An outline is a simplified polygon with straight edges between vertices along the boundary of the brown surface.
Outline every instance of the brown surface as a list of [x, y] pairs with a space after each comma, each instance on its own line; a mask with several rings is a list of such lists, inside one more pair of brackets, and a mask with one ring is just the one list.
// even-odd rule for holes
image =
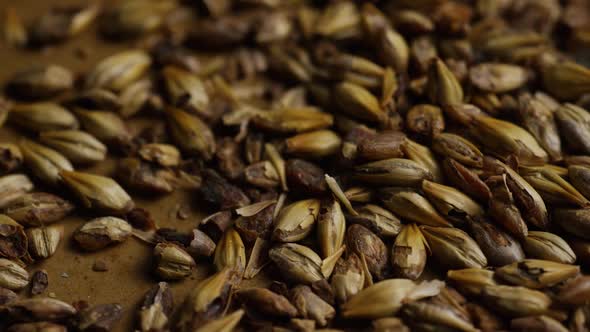
[[[47, 260], [31, 265], [28, 269], [31, 274], [38, 269], [46, 269], [49, 276], [49, 287], [41, 297], [54, 293], [56, 298], [70, 302], [83, 300], [92, 305], [96, 304], [117, 302], [124, 306], [125, 316], [114, 331], [133, 331], [136, 307], [142, 296], [150, 287], [158, 281], [151, 273], [151, 246], [133, 238], [120, 245], [93, 253], [85, 253], [76, 248], [71, 238], [71, 234], [82, 222], [91, 216], [77, 213], [60, 222], [65, 226], [64, 238], [56, 254]], [[127, 48], [132, 44], [116, 44], [99, 41], [93, 27], [64, 44], [40, 51], [20, 51], [7, 48], [5, 44], [0, 43], [0, 79], [3, 83], [14, 71], [36, 64], [58, 64], [80, 73], [87, 71], [99, 60], [117, 51]], [[173, 194], [155, 199], [133, 197], [137, 205], [148, 210], [160, 227], [167, 227], [189, 230], [197, 225], [204, 213], [198, 213], [199, 208], [195, 193], [176, 192]], [[58, 0], [48, 1], [32, 0], [0, 0], [0, 9], [3, 13], [8, 6], [14, 7], [26, 23], [55, 4], [82, 4], [86, 1]], [[198, 269], [188, 278], [183, 281], [171, 283], [174, 293], [175, 305], [181, 304], [187, 291], [210, 272], [211, 263], [197, 260]], [[91, 168], [79, 170], [112, 175], [114, 164], [112, 160]], [[0, 131], [0, 141], [13, 141], [21, 134], [10, 128], [3, 127]], [[181, 220], [176, 218], [176, 210], [181, 204], [190, 207], [189, 219]], [[109, 269], [107, 272], [96, 272], [91, 269], [97, 258], [105, 261]], [[146, 119], [142, 119], [131, 122], [132, 130], [136, 130]], [[86, 59], [82, 59], [75, 54], [80, 50], [86, 50], [88, 55]], [[29, 290], [25, 289], [21, 295], [28, 296]], [[245, 285], [251, 283], [245, 280]], [[59, 193], [59, 189], [53, 191]]]

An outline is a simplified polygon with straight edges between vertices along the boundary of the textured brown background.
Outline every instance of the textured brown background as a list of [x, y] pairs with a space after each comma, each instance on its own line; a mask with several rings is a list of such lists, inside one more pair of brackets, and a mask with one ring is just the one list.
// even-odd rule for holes
[[[157, 280], [152, 273], [151, 246], [133, 238], [120, 245], [93, 253], [84, 253], [77, 249], [71, 238], [72, 232], [91, 216], [80, 213], [75, 214], [60, 222], [65, 228], [64, 237], [57, 252], [53, 257], [30, 266], [28, 269], [31, 274], [36, 270], [45, 269], [49, 276], [49, 287], [42, 296], [54, 293], [56, 298], [69, 302], [83, 300], [92, 305], [104, 303], [119, 303], [123, 305], [125, 313], [123, 321], [119, 323], [114, 331], [132, 331], [135, 323], [135, 311], [142, 296]], [[87, 71], [102, 58], [118, 51], [131, 47], [134, 43], [106, 43], [97, 37], [95, 24], [90, 29], [63, 44], [40, 51], [28, 51], [9, 49], [2, 40], [0, 47], [0, 81], [4, 82], [15, 71], [36, 64], [60, 64], [79, 74]], [[160, 198], [139, 198], [133, 195], [136, 204], [148, 210], [160, 227], [170, 227], [188, 231], [196, 226], [203, 215], [200, 211], [195, 193], [176, 192]], [[85, 4], [85, 0], [0, 0], [0, 9], [3, 15], [5, 8], [14, 7], [23, 20], [27, 23], [54, 5]], [[191, 276], [183, 281], [171, 283], [177, 305], [181, 304], [186, 293], [200, 280], [211, 272], [211, 263], [197, 260], [198, 268]], [[113, 175], [114, 163], [110, 160], [95, 167], [85, 169], [77, 167], [78, 170]], [[21, 133], [6, 127], [0, 129], [0, 141], [14, 141]], [[109, 272], [93, 272], [92, 266], [96, 259], [103, 259], [109, 266]], [[182, 205], [190, 207], [189, 219], [181, 220], [176, 218], [176, 209]], [[141, 119], [130, 122], [131, 129], [136, 132], [146, 119]], [[76, 55], [81, 50], [85, 51], [87, 58], [81, 58]], [[28, 288], [21, 292], [23, 296], [28, 296]], [[246, 281], [242, 284], [246, 286], [252, 282]], [[53, 191], [59, 194], [60, 189]]]

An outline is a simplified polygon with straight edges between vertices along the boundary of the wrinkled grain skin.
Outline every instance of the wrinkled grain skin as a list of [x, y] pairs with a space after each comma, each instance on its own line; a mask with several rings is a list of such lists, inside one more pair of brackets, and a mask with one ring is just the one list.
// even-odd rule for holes
[[242, 207], [249, 204], [250, 200], [240, 188], [230, 183], [223, 177], [213, 170], [208, 169], [203, 172], [203, 178], [204, 182], [200, 189], [203, 199], [207, 202], [219, 207], [222, 210]]
[[448, 158], [443, 161], [442, 166], [445, 176], [452, 184], [465, 193], [481, 202], [487, 202], [492, 196], [490, 189], [475, 173], [460, 163], [452, 159]]
[[513, 235], [519, 238], [523, 238], [527, 236], [528, 232], [528, 227], [523, 218], [520, 211], [516, 206], [515, 200], [512, 193], [508, 187], [505, 176], [494, 176], [487, 179], [486, 184], [490, 187], [492, 194], [492, 198], [489, 203], [489, 210], [492, 217]]
[[165, 169], [157, 168], [136, 158], [125, 158], [120, 160], [117, 169], [118, 177], [126, 187], [137, 192], [151, 194], [162, 194], [171, 193], [175, 188], [173, 184], [175, 177], [173, 173]]
[[431, 138], [441, 133], [445, 128], [445, 124], [443, 115], [441, 109], [435, 106], [423, 104], [415, 106], [409, 110], [406, 116], [406, 124], [409, 130], [424, 137]]
[[478, 244], [488, 260], [488, 264], [492, 266], [501, 266], [520, 261], [524, 259], [525, 255], [521, 246], [513, 237], [499, 229], [492, 224], [487, 222], [473, 222], [469, 225], [470, 229], [470, 233]]
[[388, 252], [383, 241], [368, 229], [358, 224], [355, 224], [348, 227], [346, 238], [346, 243], [348, 248], [358, 255], [364, 257], [372, 276], [377, 280], [383, 279], [385, 274], [385, 270], [388, 260]]
[[4, 221], [4, 218], [0, 218], [0, 257], [11, 259], [19, 258], [25, 256], [27, 253], [28, 246], [27, 241], [27, 236], [25, 233], [24, 228], [11, 220]]
[[381, 160], [391, 158], [399, 158], [403, 156], [403, 151], [401, 150], [401, 146], [405, 140], [406, 136], [403, 132], [388, 131], [387, 132], [383, 132], [370, 139], [365, 139], [360, 142], [357, 147], [358, 158], [366, 160]]
[[290, 188], [304, 192], [308, 192], [318, 194], [325, 192], [327, 190], [327, 186], [324, 175], [324, 170], [312, 163], [301, 159], [288, 159], [286, 165], [286, 174], [288, 183]]
[[297, 310], [289, 301], [286, 297], [275, 293], [267, 289], [261, 288], [252, 288], [238, 291], [237, 295], [241, 302], [243, 302], [246, 306], [251, 308], [251, 310], [257, 311], [263, 315], [269, 315], [277, 317], [295, 317], [297, 314]]
[[35, 272], [31, 278], [31, 295], [38, 295], [44, 292], [48, 286], [49, 283], [48, 278], [47, 272], [43, 271], [44, 270], [40, 270]]
[[559, 161], [563, 158], [562, 145], [553, 110], [539, 98], [531, 98], [524, 96], [518, 99], [520, 104], [519, 112], [523, 122], [523, 126], [537, 139], [539, 143], [548, 153], [552, 161]]
[[590, 239], [590, 211], [583, 209], [555, 209], [553, 213], [553, 220], [568, 233], [585, 239]]
[[269, 239], [272, 233], [273, 215], [276, 205], [272, 204], [253, 216], [247, 217], [239, 217], [235, 222], [235, 226], [245, 242], [252, 243], [258, 238]]
[[583, 195], [587, 198], [590, 197], [590, 168], [583, 166], [573, 165], [568, 168], [568, 174], [571, 184]]

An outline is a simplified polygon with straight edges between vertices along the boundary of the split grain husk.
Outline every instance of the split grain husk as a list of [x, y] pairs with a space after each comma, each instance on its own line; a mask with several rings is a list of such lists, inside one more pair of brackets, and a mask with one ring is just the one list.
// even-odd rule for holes
[[341, 257], [336, 264], [331, 277], [331, 286], [335, 296], [339, 303], [345, 303], [349, 298], [357, 293], [364, 288], [365, 282], [365, 271], [363, 268], [363, 264], [359, 256], [354, 253], [350, 253], [347, 258]]
[[388, 186], [416, 186], [420, 185], [422, 180], [427, 179], [433, 179], [433, 175], [429, 170], [418, 163], [409, 159], [395, 158], [391, 158], [360, 165], [354, 167], [354, 178], [361, 182], [375, 185]]
[[333, 199], [331, 202], [326, 203], [322, 203], [319, 213], [317, 224], [318, 241], [321, 249], [322, 255], [325, 258], [329, 257], [336, 253], [342, 246], [344, 242], [346, 227], [346, 223], [345, 216], [338, 201]]
[[107, 246], [123, 242], [131, 236], [132, 228], [126, 221], [115, 217], [100, 217], [87, 222], [78, 229], [75, 232], [73, 236], [78, 245], [85, 250], [92, 251], [99, 250]]
[[173, 145], [168, 144], [150, 143], [141, 146], [138, 151], [139, 156], [143, 159], [147, 161], [155, 163], [163, 167], [171, 167], [178, 166], [181, 160], [181, 156], [179, 150]]
[[413, 280], [418, 279], [424, 270], [427, 260], [427, 255], [430, 248], [419, 227], [415, 224], [406, 224], [397, 236], [393, 245], [391, 253], [391, 259], [394, 276], [402, 278], [407, 278]]
[[269, 252], [269, 257], [277, 266], [285, 278], [304, 284], [311, 284], [317, 281], [324, 279], [321, 269], [322, 267], [322, 260], [315, 252], [307, 247], [293, 243], [288, 243], [272, 248]]
[[497, 227], [493, 224], [485, 221], [475, 221], [469, 223], [469, 233], [475, 240], [486, 257], [490, 266], [501, 266], [520, 261], [525, 258], [525, 254], [519, 242], [510, 235]]
[[464, 232], [459, 229], [447, 227], [436, 227], [423, 225], [421, 229], [428, 243], [432, 253], [441, 265], [451, 269], [456, 268], [484, 268], [487, 264], [487, 259], [475, 241]]
[[62, 225], [53, 225], [48, 227], [27, 228], [28, 248], [32, 256], [38, 259], [46, 259], [53, 255], [56, 251], [63, 236], [64, 230]]
[[24, 194], [5, 207], [4, 213], [21, 224], [28, 227], [41, 226], [50, 224], [61, 220], [73, 211], [75, 207], [72, 203], [62, 198], [52, 194], [41, 192]]
[[[442, 170], [437, 160], [431, 150], [427, 147], [423, 145], [417, 143], [409, 139], [408, 138], [402, 146], [402, 150], [408, 159], [412, 160], [429, 171], [432, 176], [432, 180], [439, 183], [443, 181]], [[426, 180], [430, 180], [429, 178], [425, 178]]]
[[361, 318], [376, 319], [390, 316], [398, 312], [404, 303], [418, 300], [421, 298], [435, 296], [445, 284], [437, 280], [418, 284], [411, 280], [407, 279], [387, 279], [366, 288], [352, 297], [342, 307], [342, 315], [347, 318]]
[[76, 325], [79, 330], [112, 330], [118, 322], [123, 317], [123, 307], [117, 303], [111, 303], [107, 304], [102, 304], [81, 310], [78, 314]]
[[467, 269], [453, 270], [449, 270], [447, 273], [447, 279], [462, 292], [469, 295], [480, 295], [486, 286], [492, 286], [497, 284], [494, 278], [494, 271], [481, 268], [465, 268]]
[[277, 218], [273, 232], [273, 239], [282, 242], [296, 242], [306, 237], [311, 231], [314, 225], [320, 210], [320, 201], [315, 199], [309, 199], [296, 202], [282, 209], [278, 217]]
[[397, 235], [402, 229], [401, 221], [397, 217], [387, 210], [377, 205], [371, 204], [366, 204], [361, 207], [356, 209], [358, 215], [347, 215], [346, 220], [351, 223], [359, 224], [367, 228], [380, 237], [392, 237]]
[[199, 114], [207, 114], [209, 101], [209, 97], [205, 89], [203, 82], [194, 74], [188, 71], [172, 66], [168, 66], [162, 70], [162, 74], [163, 78], [171, 104], [177, 107], [189, 110], [192, 112]]
[[177, 245], [172, 243], [158, 243], [154, 249], [154, 255], [156, 267], [155, 272], [159, 277], [168, 280], [177, 280], [182, 279], [188, 276], [192, 273], [192, 269], [197, 265], [194, 260], [184, 249]]
[[479, 168], [483, 167], [483, 154], [475, 145], [463, 137], [461, 136], [449, 133], [441, 133], [434, 136], [432, 146], [433, 151], [445, 157], [451, 158], [461, 163], [466, 166]]
[[233, 228], [226, 230], [220, 241], [217, 243], [215, 251], [213, 263], [219, 271], [228, 268], [234, 270], [238, 275], [242, 275], [246, 267], [246, 255], [244, 243], [243, 243], [239, 233]]
[[180, 312], [176, 328], [180, 331], [186, 332], [194, 330], [206, 322], [221, 316], [229, 300], [232, 285], [231, 281], [234, 274], [229, 269], [225, 269], [199, 282], [187, 296]]
[[0, 287], [6, 288], [12, 290], [19, 290], [25, 287], [29, 284], [29, 274], [25, 269], [15, 262], [4, 258], [0, 258]]
[[552, 286], [567, 279], [577, 275], [580, 271], [579, 266], [554, 262], [545, 260], [531, 259], [527, 259], [520, 262], [516, 262], [499, 268], [495, 271], [495, 276], [509, 283], [516, 285], [534, 289], [538, 289]]
[[444, 116], [440, 108], [432, 105], [424, 104], [420, 104], [411, 108], [406, 115], [406, 124], [409, 130], [424, 137], [431, 138], [441, 133], [445, 128]]
[[484, 211], [481, 206], [466, 195], [454, 188], [426, 180], [422, 181], [422, 190], [437, 209], [445, 218], [453, 221], [459, 224], [463, 222], [467, 219], [473, 220], [477, 219], [483, 215]]
[[576, 255], [566, 241], [557, 235], [548, 232], [536, 231], [530, 231], [523, 244], [523, 248], [527, 254], [528, 257], [533, 258], [552, 261], [565, 264], [573, 264], [576, 260]]
[[378, 280], [382, 280], [386, 273], [385, 269], [389, 260], [387, 248], [382, 240], [368, 229], [358, 224], [353, 224], [346, 229], [346, 244], [348, 249], [358, 255], [366, 264], [369, 271], [374, 279]]
[[335, 309], [330, 304], [326, 302], [313, 292], [309, 286], [297, 286], [290, 291], [290, 295], [291, 301], [300, 314], [307, 319], [313, 319], [319, 327], [326, 327], [330, 321], [335, 317], [336, 313]]
[[398, 188], [387, 188], [380, 191], [382, 200], [386, 208], [387, 208], [401, 217], [420, 224], [435, 226], [451, 226], [450, 222], [443, 218], [429, 202], [428, 200], [412, 189]]
[[5, 215], [0, 215], [0, 257], [11, 259], [17, 259], [22, 258], [26, 259], [28, 255], [29, 250], [27, 243], [27, 235], [25, 232], [23, 227], [11, 218]]
[[142, 332], [148, 332], [154, 329], [162, 329], [170, 327], [170, 319], [172, 314], [174, 302], [172, 293], [169, 286], [166, 282], [159, 282], [158, 284], [153, 286], [144, 296], [142, 304], [139, 313], [139, 325]]

